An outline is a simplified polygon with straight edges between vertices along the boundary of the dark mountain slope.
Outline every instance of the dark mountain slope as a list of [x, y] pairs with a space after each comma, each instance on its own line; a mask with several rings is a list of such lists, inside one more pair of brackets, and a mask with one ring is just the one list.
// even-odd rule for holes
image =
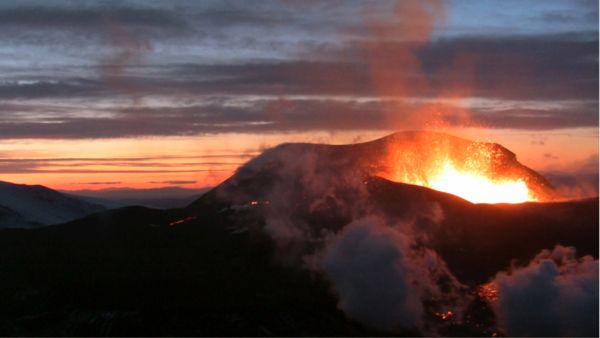
[[461, 281], [481, 283], [492, 277], [496, 272], [509, 266], [513, 259], [524, 263], [538, 252], [544, 249], [551, 248], [558, 244], [576, 247], [580, 255], [598, 256], [598, 225], [599, 203], [598, 198], [565, 202], [509, 204], [474, 204], [458, 199], [451, 195], [430, 191], [424, 188], [390, 183], [377, 178], [369, 188], [373, 202], [388, 217], [395, 219], [411, 218], [426, 206], [437, 205], [442, 212], [442, 218], [439, 222], [421, 230], [428, 235], [430, 243], [449, 265], [452, 271]]
[[324, 282], [303, 271], [273, 264], [272, 245], [266, 238], [252, 237], [248, 234], [231, 234], [227, 215], [205, 212], [201, 218], [175, 225], [170, 225], [184, 215], [179, 209], [167, 212], [136, 207], [101, 213], [75, 222], [32, 231], [3, 230], [0, 237], [1, 268], [12, 272], [10, 276], [2, 281], [1, 298], [5, 300], [0, 328], [3, 335], [203, 335], [364, 335], [373, 332], [347, 320], [336, 307], [335, 299]]
[[[32, 230], [7, 229], [0, 231], [0, 271], [8, 271], [0, 281], [0, 297], [3, 301], [0, 329], [2, 335], [126, 335], [297, 336], [418, 335], [417, 331], [397, 330], [382, 332], [354, 321], [340, 310], [340, 295], [333, 291], [332, 283], [315, 263], [331, 240], [357, 219], [373, 217], [411, 237], [411, 247], [433, 249], [465, 288], [455, 292], [473, 302], [466, 311], [469, 320], [461, 323], [438, 318], [436, 300], [428, 300], [424, 306], [424, 320], [437, 331], [449, 335], [491, 335], [496, 326], [489, 306], [476, 296], [476, 288], [510, 265], [512, 260], [526, 262], [542, 249], [550, 249], [556, 244], [575, 246], [580, 254], [598, 255], [598, 199], [552, 203], [496, 204], [473, 204], [455, 196], [418, 186], [398, 183], [370, 175], [379, 148], [397, 137], [401, 140], [425, 137], [420, 133], [411, 133], [355, 146], [285, 145], [268, 151], [241, 168], [236, 175], [183, 209], [160, 210], [132, 207], [98, 213], [73, 222]], [[532, 179], [543, 183], [543, 177], [531, 172]], [[515, 169], [529, 171], [512, 162]]]
[[[270, 204], [260, 204], [244, 208], [219, 208], [206, 204], [197, 205], [193, 214], [184, 209], [164, 211], [133, 207], [103, 212], [71, 223], [32, 230], [4, 230], [0, 232], [0, 269], [11, 272], [1, 280], [0, 297], [5, 300], [0, 328], [3, 335], [320, 335], [373, 335], [378, 333], [348, 319], [336, 308], [336, 299], [325, 279], [302, 268], [295, 258], [282, 260], [279, 249], [263, 229]], [[416, 186], [400, 184], [374, 178], [367, 181], [372, 210], [378, 209], [386, 217], [397, 221], [413, 219], [425, 205], [437, 204], [445, 215], [439, 226], [424, 216], [414, 223], [429, 235], [431, 244], [448, 263], [453, 273], [463, 282], [480, 283], [510, 264], [511, 259], [527, 259], [541, 249], [551, 247], [556, 243], [576, 246], [582, 253], [597, 254], [597, 221], [590, 216], [598, 214], [598, 200], [550, 204], [494, 205], [474, 205], [451, 195]], [[348, 220], [346, 214], [329, 215], [328, 224], [341, 228]], [[317, 227], [319, 216], [310, 213], [303, 216], [306, 221]], [[469, 328], [457, 327], [451, 333], [482, 334]]]

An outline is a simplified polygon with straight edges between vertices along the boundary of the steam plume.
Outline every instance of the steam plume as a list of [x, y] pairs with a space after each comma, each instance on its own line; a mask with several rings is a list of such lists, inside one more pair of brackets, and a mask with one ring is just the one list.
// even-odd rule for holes
[[499, 297], [494, 306], [499, 322], [506, 330], [509, 335], [522, 336], [598, 336], [598, 301], [599, 297], [598, 284], [598, 261], [589, 256], [578, 258], [574, 247], [565, 247], [558, 245], [552, 250], [542, 250], [526, 267], [517, 267], [508, 272], [499, 272], [493, 282], [497, 288]]
[[[411, 227], [393, 227], [385, 225], [378, 217], [367, 217], [353, 222], [345, 227], [325, 249], [321, 266], [327, 277], [332, 280], [334, 289], [339, 297], [338, 306], [349, 316], [375, 328], [392, 332], [409, 329], [414, 329], [435, 334], [436, 326], [431, 317], [431, 313], [453, 309], [453, 314], [459, 314], [467, 297], [461, 293], [464, 287], [449, 272], [443, 260], [432, 250], [415, 244], [415, 238], [409, 232], [403, 233], [400, 229], [406, 230]], [[432, 303], [426, 300], [437, 299]]]

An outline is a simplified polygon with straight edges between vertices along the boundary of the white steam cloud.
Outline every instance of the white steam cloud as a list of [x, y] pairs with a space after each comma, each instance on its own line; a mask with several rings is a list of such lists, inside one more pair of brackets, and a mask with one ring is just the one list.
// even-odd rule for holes
[[420, 291], [416, 281], [412, 280], [413, 268], [406, 256], [409, 244], [408, 239], [390, 228], [380, 227], [373, 224], [371, 220], [361, 220], [348, 225], [340, 235], [327, 250], [323, 261], [322, 266], [327, 275], [334, 283], [336, 292], [340, 298], [339, 307], [351, 317], [370, 324], [377, 328], [391, 331], [400, 327], [407, 328], [415, 328], [420, 326], [423, 308], [420, 299]]
[[426, 309], [424, 299], [437, 299], [438, 303], [433, 306], [440, 310], [451, 308], [455, 310], [459, 302], [458, 292], [462, 287], [449, 272], [445, 264], [434, 251], [424, 248], [416, 248], [411, 238], [396, 228], [384, 225], [378, 218], [368, 217], [351, 223], [342, 230], [325, 250], [321, 266], [327, 277], [332, 281], [339, 300], [338, 306], [349, 316], [375, 328], [392, 332], [404, 329], [417, 329], [421, 331], [429, 331]]
[[498, 291], [498, 299], [493, 305], [499, 324], [506, 330], [509, 335], [518, 336], [598, 336], [599, 295], [598, 280], [599, 266], [598, 261], [589, 256], [577, 258], [574, 247], [564, 247], [559, 245], [555, 247], [553, 251], [543, 250], [526, 267], [514, 268], [510, 271], [498, 273], [493, 283]]

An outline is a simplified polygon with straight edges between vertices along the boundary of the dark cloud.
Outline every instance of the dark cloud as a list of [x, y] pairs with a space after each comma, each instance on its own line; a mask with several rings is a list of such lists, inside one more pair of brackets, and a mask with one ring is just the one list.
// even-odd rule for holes
[[120, 181], [107, 181], [103, 182], [87, 182], [81, 183], [79, 184], [94, 185], [117, 185], [123, 183]]
[[[205, 156], [187, 157], [166, 156], [162, 157], [118, 158], [17, 158], [0, 158], [0, 173], [30, 173], [53, 172], [91, 173], [102, 172], [112, 172], [116, 173], [123, 172], [181, 172], [181, 168], [186, 168], [185, 172], [204, 171], [208, 167], [216, 171], [222, 171], [233, 170], [254, 154], [219, 154]], [[103, 170], [96, 170], [96, 166], [104, 166]], [[214, 159], [210, 162], [202, 161], [207, 158]]]
[[197, 181], [183, 180], [169, 180], [165, 181], [154, 181], [148, 182], [153, 184], [157, 183], [160, 184], [179, 185], [184, 185], [193, 184], [197, 183]]
[[[276, 12], [264, 10], [258, 11], [253, 10], [238, 3], [239, 4], [232, 4], [226, 8], [209, 8], [203, 9], [192, 15], [193, 19], [197, 20], [198, 24], [205, 27], [252, 26], [257, 26], [272, 27], [276, 25], [280, 25], [286, 23], [286, 18], [282, 17], [283, 12]], [[288, 15], [287, 19], [291, 19]]]
[[[181, 162], [175, 163], [153, 162], [116, 162], [114, 161], [110, 162], [104, 161], [92, 162], [75, 163], [54, 163], [50, 162], [46, 163], [46, 166], [50, 165], [55, 168], [67, 167], [68, 168], [83, 168], [93, 166], [100, 164], [117, 168], [122, 167], [130, 168], [133, 167], [150, 168], [154, 167], [167, 168], [188, 167], [199, 166], [212, 166], [216, 167], [221, 166], [237, 166], [243, 163], [217, 162]], [[39, 161], [34, 163], [40, 163]]]
[[[0, 82], [0, 98], [5, 99], [24, 99], [47, 98], [62, 98], [85, 97], [97, 96], [103, 93], [107, 94], [109, 89], [101, 82], [94, 80], [76, 78], [78, 79], [71, 79], [47, 81], [48, 80], [36, 81], [29, 81], [25, 82], [11, 81]], [[0, 105], [0, 109], [4, 110], [12, 107], [10, 106]]]
[[[421, 82], [425, 76], [431, 84], [430, 88], [411, 95], [434, 97], [443, 96], [446, 90], [459, 87], [471, 96], [511, 99], [583, 99], [598, 100], [598, 77], [598, 38], [585, 33], [571, 35], [557, 35], [498, 38], [486, 37], [446, 39], [431, 43], [418, 52], [423, 72], [401, 69], [388, 71], [406, 83]], [[301, 94], [379, 95], [374, 85], [368, 61], [360, 54], [359, 47], [350, 43], [333, 54], [321, 56], [332, 61], [294, 61], [232, 64], [178, 64], [136, 67], [126, 64], [118, 64], [121, 71], [104, 80], [98, 79], [67, 78], [29, 83], [7, 82], [0, 84], [0, 97], [11, 98], [64, 97], [70, 95], [74, 97], [85, 97], [101, 95], [131, 94], [113, 83], [124, 83], [136, 89], [136, 95], [209, 95], [213, 94], [284, 95]], [[103, 65], [97, 69], [100, 75], [104, 75], [111, 65]], [[462, 59], [467, 59], [466, 64], [449, 67]], [[348, 55], [355, 55], [352, 60], [348, 60]], [[333, 60], [339, 57], [346, 61]], [[405, 48], [398, 45], [395, 49]]]
[[242, 159], [252, 157], [258, 153], [259, 152], [243, 153], [228, 153], [191, 156], [171, 156], [149, 157], [113, 157], [115, 158], [105, 157], [98, 158], [90, 157], [81, 157], [59, 158], [0, 158], [0, 163], [5, 163], [9, 162], [14, 163], [19, 163], [26, 162], [30, 163], [34, 162], [38, 163], [59, 162], [81, 162], [100, 163], [125, 161], [130, 162], [160, 161], [169, 160], [179, 160], [183, 159], [192, 160], [196, 159], [217, 158]]
[[[0, 39], [6, 42], [28, 48], [43, 46], [62, 46], [59, 58], [76, 54], [88, 59], [93, 57], [111, 42], [111, 35], [115, 27], [128, 33], [138, 35], [157, 43], [167, 50], [180, 47], [179, 50], [189, 52], [188, 46], [200, 45], [220, 48], [225, 54], [228, 48], [239, 50], [267, 45], [274, 46], [283, 34], [294, 35], [294, 29], [313, 31], [323, 26], [324, 20], [317, 23], [296, 12], [288, 10], [279, 0], [258, 3], [252, 4], [240, 2], [173, 2], [167, 3], [135, 1], [83, 1], [76, 4], [65, 2], [19, 3], [0, 6]], [[270, 36], [256, 35], [260, 32], [271, 32]], [[193, 56], [197, 56], [197, 51], [192, 51]]]
[[[473, 81], [466, 83], [474, 96], [525, 99], [589, 98], [597, 100], [598, 86], [597, 75], [598, 69], [598, 43], [597, 32], [582, 32], [578, 33], [529, 36], [495, 37], [478, 37], [447, 39], [432, 43], [421, 51], [425, 70], [435, 76], [436, 71], [443, 70], [447, 63], [463, 55], [472, 57], [471, 68], [466, 69], [456, 68], [454, 72], [468, 71], [473, 78], [469, 79], [457, 73], [444, 75], [456, 81]], [[433, 81], [437, 85], [445, 83]]]
[[[277, 2], [264, 4], [175, 3], [171, 5], [149, 5], [130, 1], [122, 4], [88, 3], [77, 7], [62, 3], [0, 7], [0, 40], [20, 39], [31, 31], [42, 36], [34, 46], [51, 41], [54, 50], [63, 51], [64, 43], [73, 43], [60, 57], [79, 57], [78, 49], [92, 48], [93, 56], [86, 66], [61, 69], [40, 68], [5, 74], [0, 81], [0, 108], [0, 138], [97, 138], [151, 135], [191, 135], [201, 133], [368, 129], [393, 129], [427, 119], [419, 105], [403, 103], [389, 105], [386, 96], [435, 99], [449, 97], [511, 100], [582, 101], [578, 107], [557, 106], [550, 109], [522, 107], [487, 109], [473, 106], [468, 117], [465, 109], [439, 104], [430, 107], [442, 110], [444, 123], [533, 130], [598, 126], [598, 31], [529, 35], [447, 36], [419, 43], [396, 40], [387, 35], [377, 36], [368, 30], [358, 8], [339, 5], [300, 6], [304, 15], [299, 14], [296, 7]], [[386, 69], [368, 52], [374, 50], [400, 51], [412, 61], [409, 69], [403, 68], [402, 62], [388, 62]], [[206, 99], [202, 106], [180, 108], [178, 104], [157, 107], [147, 101], [166, 98], [171, 102], [185, 102], [191, 99]], [[314, 23], [338, 33], [327, 37], [307, 35]], [[571, 20], [567, 16], [590, 12], [586, 10], [562, 14], [545, 11], [546, 20]], [[231, 99], [218, 101], [212, 97], [259, 96], [264, 98], [247, 99], [243, 105], [231, 104]], [[409, 90], [381, 92], [382, 82], [398, 83]], [[121, 107], [96, 109], [91, 106], [100, 100], [120, 102]], [[225, 55], [214, 62], [196, 61], [199, 56], [212, 53]], [[283, 34], [272, 40], [257, 33], [256, 27]], [[89, 34], [102, 34], [102, 48], [95, 42], [84, 43]], [[195, 45], [192, 53], [180, 59], [177, 51]], [[55, 34], [56, 30], [79, 36], [76, 40]], [[265, 57], [256, 59], [238, 51], [257, 52]], [[340, 15], [331, 22], [322, 19], [333, 12]], [[333, 95], [347, 97], [345, 102], [326, 99]], [[296, 96], [319, 96], [297, 101]], [[380, 98], [373, 101], [360, 101], [362, 97]], [[164, 32], [171, 34], [169, 39], [161, 39]], [[201, 43], [208, 37], [212, 44]]]
[[[394, 73], [406, 83], [417, 83], [426, 77], [433, 85], [425, 91], [413, 94], [421, 96], [441, 96], [447, 88], [462, 87], [472, 96], [512, 99], [597, 99], [598, 87], [597, 77], [598, 69], [598, 38], [589, 33], [514, 37], [509, 38], [481, 37], [446, 39], [431, 43], [418, 52], [423, 71], [412, 69], [389, 69], [389, 73]], [[267, 64], [242, 64], [210, 66], [206, 65], [185, 65], [175, 68], [174, 73], [189, 80], [189, 88], [193, 87], [200, 92], [228, 92], [254, 94], [323, 94], [378, 95], [371, 76], [369, 61], [362, 52], [363, 45], [351, 43], [328, 55], [320, 55], [316, 52], [306, 52], [331, 61], [271, 63]], [[403, 50], [411, 47], [398, 42], [398, 46], [387, 46], [391, 49]], [[467, 64], [449, 67], [462, 58], [468, 58]], [[192, 81], [202, 76], [202, 81]]]
[[[344, 100], [318, 99], [279, 99], [249, 98], [237, 107], [227, 100], [217, 104], [213, 103], [188, 107], [140, 108], [113, 111], [108, 117], [61, 116], [39, 113], [36, 120], [27, 119], [23, 112], [15, 115], [5, 114], [7, 120], [0, 122], [0, 135], [4, 138], [100, 138], [163, 135], [190, 135], [229, 132], [267, 132], [325, 130], [383, 130], [405, 128], [407, 119], [418, 112], [419, 104], [400, 101], [394, 103], [396, 110], [391, 112], [382, 108], [387, 103], [377, 100], [358, 101], [351, 98]], [[499, 110], [495, 108], [477, 107], [469, 109], [469, 121], [461, 119], [466, 108], [456, 108], [455, 114], [449, 113], [444, 118], [444, 122], [450, 125], [467, 123], [471, 126], [540, 130], [580, 127], [593, 127], [598, 125], [597, 107], [592, 103], [565, 107], [557, 103], [556, 107], [543, 109], [517, 108]]]
[[535, 18], [545, 23], [554, 24], [572, 24], [576, 22], [579, 23], [589, 23], [598, 25], [598, 2], [593, 0], [580, 0], [576, 1], [573, 1], [574, 7], [569, 10], [546, 10]]
[[90, 170], [82, 169], [34, 169], [16, 170], [12, 169], [12, 170], [6, 172], [15, 173], [13, 172], [22, 173], [50, 173], [73, 174], [96, 174], [100, 173], [119, 174], [151, 174], [174, 173], [183, 173], [206, 172], [216, 172], [220, 171], [227, 172], [231, 172], [231, 169], [199, 169], [177, 170], [137, 170], [133, 169], [129, 170], [96, 170], [88, 169]]
[[474, 123], [487, 127], [538, 130], [559, 129], [563, 128], [590, 127], [598, 126], [598, 115], [597, 106], [590, 107], [590, 106], [583, 105], [576, 108], [534, 109], [519, 109], [501, 110], [488, 112], [484, 111], [475, 112], [474, 118]]
[[112, 22], [122, 25], [162, 29], [183, 28], [184, 24], [177, 14], [164, 8], [158, 9], [153, 8], [116, 6], [87, 6], [83, 5], [78, 7], [56, 6], [21, 6], [0, 9], [0, 27], [6, 28], [13, 27], [23, 29], [58, 29], [71, 30], [76, 29], [95, 30]]
[[[280, 1], [269, 1], [253, 4], [249, 4], [241, 2], [231, 2], [226, 4], [196, 3], [150, 4], [142, 2], [123, 1], [119, 4], [114, 2], [110, 3], [94, 2], [75, 6], [64, 4], [24, 5], [4, 8], [0, 8], [0, 27], [27, 29], [45, 29], [80, 30], [93, 31], [106, 24], [115, 23], [133, 29], [138, 28], [173, 32], [187, 34], [203, 31], [228, 30], [240, 27], [245, 28], [272, 28], [276, 26], [302, 25], [307, 19]], [[324, 9], [328, 6], [319, 5]]]

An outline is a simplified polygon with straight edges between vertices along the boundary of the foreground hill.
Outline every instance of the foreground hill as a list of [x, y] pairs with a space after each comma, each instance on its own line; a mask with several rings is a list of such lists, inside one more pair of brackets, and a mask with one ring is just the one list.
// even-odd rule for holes
[[91, 203], [79, 198], [58, 192], [40, 185], [26, 185], [9, 183], [0, 181], [0, 228], [32, 228], [54, 224], [62, 223], [81, 218], [95, 212], [106, 210], [104, 206], [95, 203]]

